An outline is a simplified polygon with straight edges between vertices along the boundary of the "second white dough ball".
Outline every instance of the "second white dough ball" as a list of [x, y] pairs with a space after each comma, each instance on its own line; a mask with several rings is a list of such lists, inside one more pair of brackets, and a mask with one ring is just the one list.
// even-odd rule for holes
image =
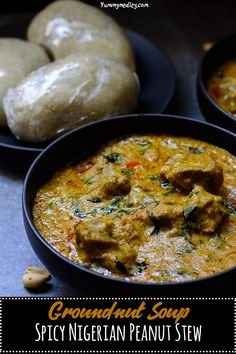
[[27, 42], [23, 40], [15, 38], [0, 38], [0, 126], [6, 126], [7, 124], [5, 115], [3, 110], [2, 103], [3, 99], [7, 92], [9, 88], [15, 87], [23, 78], [31, 72], [39, 67], [44, 65], [50, 62], [50, 61], [46, 53], [42, 48], [37, 45], [33, 43]]
[[34, 17], [29, 26], [27, 35], [29, 40], [45, 47], [51, 54], [55, 60], [59, 59], [76, 52], [86, 51], [88, 53], [97, 53], [102, 54], [114, 60], [118, 61], [134, 70], [135, 68], [134, 55], [130, 44], [123, 31], [113, 19], [100, 10], [94, 7], [79, 1], [69, 0], [61, 0], [53, 2]]
[[37, 142], [42, 141], [57, 135], [67, 130], [77, 127], [82, 124], [109, 116], [128, 113], [136, 106], [139, 87], [139, 82], [136, 74], [125, 66], [107, 58], [101, 55], [74, 54], [40, 68], [29, 75], [14, 88], [9, 90], [4, 100], [4, 108], [7, 118], [7, 122], [9, 127], [15, 136], [26, 141], [33, 142]]

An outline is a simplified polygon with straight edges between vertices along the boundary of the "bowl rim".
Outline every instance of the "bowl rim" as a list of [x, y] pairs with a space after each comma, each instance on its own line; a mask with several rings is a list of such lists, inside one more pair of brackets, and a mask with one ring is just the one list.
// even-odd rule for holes
[[226, 119], [229, 119], [232, 123], [236, 125], [236, 118], [235, 118], [229, 113], [222, 108], [209, 94], [207, 90], [207, 88], [204, 82], [203, 75], [203, 68], [207, 59], [208, 59], [209, 54], [210, 56], [214, 50], [219, 47], [226, 41], [232, 37], [235, 41], [236, 37], [236, 32], [228, 35], [222, 38], [215, 43], [212, 48], [211, 48], [204, 54], [202, 59], [201, 59], [197, 75], [199, 84], [202, 91], [210, 103], [215, 108], [220, 111], [221, 115], [222, 113]]
[[[218, 272], [202, 278], [192, 279], [186, 281], [164, 282], [150, 282], [129, 280], [117, 278], [111, 275], [105, 275], [89, 269], [71, 260], [64, 256], [47, 242], [36, 227], [33, 222], [30, 208], [27, 202], [27, 195], [29, 182], [31, 178], [31, 175], [40, 160], [44, 158], [48, 151], [54, 148], [57, 144], [71, 135], [78, 134], [81, 130], [89, 128], [91, 126], [98, 125], [105, 121], [111, 121], [124, 120], [127, 118], [135, 118], [141, 116], [146, 116], [153, 117], [153, 119], [172, 119], [188, 121], [189, 123], [202, 125], [220, 131], [224, 134], [230, 135], [236, 140], [236, 134], [216, 125], [206, 122], [182, 116], [165, 114], [149, 113], [147, 114], [138, 114], [124, 115], [112, 117], [102, 120], [91, 122], [78, 128], [72, 130], [59, 137], [46, 147], [36, 158], [31, 165], [26, 175], [23, 186], [22, 193], [22, 208], [23, 214], [26, 219], [28, 224], [33, 232], [33, 235], [50, 251], [63, 262], [70, 266], [77, 268], [79, 270], [101, 279], [115, 283], [122, 283], [127, 286], [132, 285], [150, 287], [162, 287], [180, 286], [199, 283], [228, 273], [236, 270], [236, 265], [221, 272]], [[28, 237], [28, 233], [26, 229], [27, 238]]]

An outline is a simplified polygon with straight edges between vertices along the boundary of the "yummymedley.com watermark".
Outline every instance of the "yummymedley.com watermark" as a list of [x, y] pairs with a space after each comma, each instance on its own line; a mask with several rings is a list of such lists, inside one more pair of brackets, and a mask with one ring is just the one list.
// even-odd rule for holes
[[149, 7], [149, 3], [140, 3], [128, 2], [116, 3], [112, 3], [100, 2], [101, 9], [102, 8], [115, 8], [116, 10], [121, 9], [133, 9], [135, 10], [141, 8], [147, 8]]

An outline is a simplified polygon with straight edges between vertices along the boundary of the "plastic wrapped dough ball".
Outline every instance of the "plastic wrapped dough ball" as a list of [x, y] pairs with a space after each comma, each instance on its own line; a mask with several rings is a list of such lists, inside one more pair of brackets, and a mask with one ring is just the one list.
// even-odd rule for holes
[[27, 35], [29, 40], [45, 47], [50, 53], [54, 59], [59, 59], [76, 52], [99, 53], [126, 65], [133, 70], [135, 70], [135, 65], [133, 51], [123, 31], [113, 19], [98, 9], [79, 1], [67, 0], [60, 0], [52, 3], [34, 17], [28, 29]]
[[132, 111], [136, 106], [139, 87], [139, 82], [136, 74], [124, 65], [100, 55], [75, 54], [49, 64], [37, 70], [29, 75], [14, 88], [9, 90], [4, 100], [4, 107], [7, 118], [8, 125], [15, 136], [26, 141], [35, 142], [42, 141], [57, 135], [65, 131], [79, 126], [88, 122], [104, 118], [104, 117], [126, 113]]
[[23, 40], [12, 38], [1, 38], [0, 41], [0, 125], [5, 126], [7, 125], [5, 113], [4, 113], [2, 104], [3, 98], [7, 92], [9, 88], [16, 86], [25, 76], [37, 68], [46, 64], [50, 61], [47, 55], [43, 49], [36, 44], [27, 42]]

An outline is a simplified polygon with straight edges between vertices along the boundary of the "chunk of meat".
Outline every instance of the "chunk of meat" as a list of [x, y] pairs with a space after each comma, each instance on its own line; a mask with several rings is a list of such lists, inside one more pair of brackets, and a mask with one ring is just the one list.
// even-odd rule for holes
[[223, 202], [222, 197], [214, 195], [205, 191], [203, 187], [199, 186], [195, 186], [186, 202], [184, 210], [184, 215], [187, 226], [193, 229], [201, 231], [207, 234], [214, 233], [220, 225], [223, 219], [227, 214], [227, 210]]
[[123, 223], [119, 221], [119, 222], [114, 223], [113, 232], [113, 237], [118, 240], [121, 245], [132, 244], [134, 248], [135, 247], [141, 245], [145, 240], [145, 235], [144, 237], [145, 229], [145, 225], [143, 221], [135, 220], [131, 221], [133, 222], [127, 222]]
[[148, 210], [147, 215], [149, 219], [152, 223], [154, 228], [153, 229], [151, 233], [152, 234], [158, 233], [159, 232], [161, 228], [165, 228], [166, 231], [170, 237], [178, 236], [182, 225], [183, 215], [183, 205], [176, 202], [177, 203], [170, 203], [163, 201], [161, 201], [156, 207], [150, 210]]
[[105, 199], [110, 199], [116, 196], [119, 196], [124, 195], [129, 193], [131, 189], [131, 185], [129, 177], [121, 175], [119, 176], [112, 175], [110, 176], [105, 177], [103, 181], [97, 185], [97, 189], [92, 192], [92, 197], [98, 198], [102, 200]]
[[215, 191], [222, 185], [223, 181], [223, 171], [221, 167], [217, 164], [215, 160], [210, 157], [203, 154], [199, 155], [192, 154], [187, 156], [178, 154], [173, 158], [167, 161], [161, 170], [161, 177], [166, 179], [176, 186], [184, 190], [189, 191], [193, 188], [195, 184], [201, 185], [206, 189], [210, 191]]
[[177, 203], [173, 204], [168, 204], [163, 201], [161, 201], [159, 205], [156, 207], [155, 211], [155, 215], [160, 221], [170, 223], [168, 222], [174, 221], [179, 218], [182, 218], [183, 216], [183, 205]]
[[134, 273], [136, 259], [138, 254], [137, 247], [140, 243], [139, 237], [141, 234], [130, 224], [130, 228], [117, 223], [115, 224], [110, 221], [106, 221], [101, 218], [94, 221], [88, 221], [79, 223], [76, 228], [75, 233], [76, 249], [81, 260], [87, 263], [94, 261], [112, 271], [130, 274]]
[[125, 244], [120, 246], [119, 251], [113, 253], [112, 261], [113, 261], [108, 268], [112, 269], [112, 266], [116, 271], [118, 270], [119, 272], [131, 275], [136, 271], [135, 266], [138, 254], [137, 250], [131, 245], [127, 244]]
[[106, 251], [112, 248], [118, 248], [118, 242], [112, 238], [112, 223], [107, 221], [96, 220], [94, 221], [90, 221], [82, 222], [78, 224], [75, 230], [75, 237], [76, 245], [81, 257], [84, 261], [88, 261], [89, 258], [94, 258], [98, 257]]

